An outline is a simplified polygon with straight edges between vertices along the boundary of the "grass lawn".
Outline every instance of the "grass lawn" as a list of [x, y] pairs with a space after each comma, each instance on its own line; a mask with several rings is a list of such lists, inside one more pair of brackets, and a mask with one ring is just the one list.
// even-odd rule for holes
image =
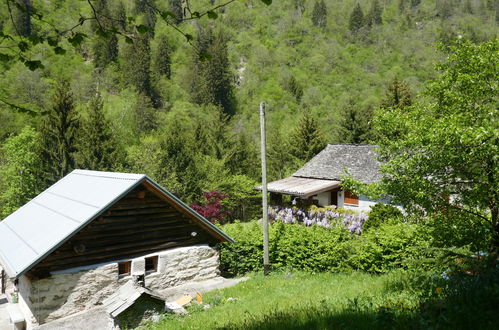
[[[210, 309], [205, 310], [199, 305], [194, 305], [188, 308], [190, 315], [184, 316], [166, 315], [157, 323], [147, 325], [149, 329], [317, 329], [388, 328], [407, 328], [411, 322], [411, 314], [418, 303], [416, 296], [395, 288], [393, 284], [397, 281], [397, 276], [393, 274], [377, 276], [362, 273], [340, 274], [325, 273], [315, 274], [295, 272], [289, 274], [279, 273], [265, 277], [259, 274], [252, 275], [250, 279], [231, 288], [205, 293], [204, 303], [212, 305]], [[392, 311], [389, 305], [402, 307]]]

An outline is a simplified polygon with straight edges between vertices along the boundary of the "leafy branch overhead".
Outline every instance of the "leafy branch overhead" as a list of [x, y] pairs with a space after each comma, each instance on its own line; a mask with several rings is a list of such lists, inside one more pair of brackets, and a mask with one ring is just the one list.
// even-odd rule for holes
[[[93, 33], [98, 37], [107, 40], [113, 37], [121, 37], [128, 43], [133, 43], [137, 34], [144, 34], [153, 32], [152, 28], [146, 24], [137, 23], [136, 15], [127, 16], [113, 15], [102, 9], [101, 0], [86, 0], [86, 8], [88, 12], [81, 11], [77, 20], [69, 26], [62, 26], [45, 17], [32, 0], [4, 0], [14, 31], [9, 31], [3, 26], [0, 31], [0, 62], [20, 61], [32, 71], [44, 68], [43, 62], [30, 52], [35, 45], [46, 44], [50, 46], [55, 54], [62, 55], [66, 53], [66, 41], [74, 48], [80, 47], [84, 41], [92, 36], [82, 28], [89, 22], [96, 26]], [[193, 10], [189, 1], [185, 0], [178, 0], [180, 10], [163, 10], [151, 0], [142, 0], [142, 6], [149, 9], [155, 19], [159, 18], [176, 32], [184, 36], [187, 42], [195, 47], [192, 43], [194, 37], [179, 26], [180, 23], [200, 19], [206, 16], [209, 19], [215, 20], [219, 18], [218, 10], [236, 1], [230, 0], [202, 11]], [[37, 35], [31, 31], [32, 20], [45, 28], [45, 32]], [[265, 5], [270, 5], [273, 0], [261, 0]]]

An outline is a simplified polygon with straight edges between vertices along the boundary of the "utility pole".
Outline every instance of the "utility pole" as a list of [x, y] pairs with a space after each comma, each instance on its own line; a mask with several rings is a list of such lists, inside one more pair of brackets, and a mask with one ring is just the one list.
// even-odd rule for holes
[[268, 219], [268, 200], [267, 202], [268, 194], [267, 189], [266, 166], [266, 140], [265, 117], [265, 102], [260, 102], [259, 111], [260, 109], [260, 117], [261, 139], [261, 155], [262, 177], [262, 198], [263, 220], [263, 238], [264, 256], [263, 260], [264, 268], [264, 275], [268, 275], [269, 271], [269, 242]]

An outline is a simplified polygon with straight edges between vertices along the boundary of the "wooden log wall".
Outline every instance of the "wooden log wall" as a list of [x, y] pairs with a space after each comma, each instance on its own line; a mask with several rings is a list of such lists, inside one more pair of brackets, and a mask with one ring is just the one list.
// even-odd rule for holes
[[[71, 238], [48, 256], [30, 271], [30, 275], [40, 278], [48, 276], [51, 271], [60, 270], [136, 257], [170, 248], [206, 243], [215, 244], [218, 240], [212, 236], [195, 220], [181, 212], [159, 196], [145, 185], [141, 185], [117, 202], [113, 206]], [[191, 236], [194, 231], [197, 236]]]

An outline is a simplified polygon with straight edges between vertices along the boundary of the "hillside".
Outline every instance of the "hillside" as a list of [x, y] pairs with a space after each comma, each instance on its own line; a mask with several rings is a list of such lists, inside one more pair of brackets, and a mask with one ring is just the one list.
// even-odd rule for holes
[[[73, 168], [130, 171], [146, 173], [188, 202], [201, 201], [203, 192], [216, 190], [232, 195], [227, 205], [235, 212], [252, 204], [256, 182], [259, 178], [258, 139], [258, 102], [265, 101], [268, 105], [269, 153], [269, 179], [280, 178], [292, 172], [326, 142], [371, 143], [370, 117], [386, 100], [387, 87], [397, 80], [413, 101], [426, 82], [435, 76], [434, 65], [446, 55], [436, 50], [436, 42], [448, 43], [459, 36], [478, 42], [498, 38], [499, 2], [492, 0], [299, 0], [277, 1], [268, 6], [257, 0], [236, 1], [216, 10], [217, 19], [201, 18], [169, 26], [151, 11], [145, 0], [91, 1], [103, 18], [99, 23], [113, 28], [126, 22], [148, 26], [147, 32], [136, 34], [130, 44], [122, 35], [100, 38], [96, 35], [99, 28], [94, 20], [77, 29], [90, 37], [75, 47], [61, 39], [59, 55], [47, 42], [39, 43], [29, 50], [29, 56], [41, 60], [44, 67], [32, 71], [19, 61], [10, 59], [1, 62], [0, 91], [0, 206], [3, 216], [25, 202], [57, 178]], [[7, 3], [0, 3], [0, 28], [6, 33], [22, 33], [26, 38], [49, 35], [55, 27], [69, 27], [78, 22], [78, 17], [91, 15], [87, 2], [61, 1], [36, 2], [35, 9], [43, 15], [43, 21], [23, 19], [24, 13], [15, 7], [8, 11]], [[311, 142], [300, 138], [299, 128], [307, 119], [311, 131], [320, 130], [323, 135]], [[180, 0], [156, 1], [157, 8], [178, 12]], [[70, 119], [66, 130], [57, 130], [57, 112]], [[192, 1], [191, 9], [201, 11], [211, 7], [209, 1]], [[53, 113], [52, 117], [17, 111], [12, 104], [35, 111]], [[174, 27], [194, 36], [192, 46]], [[123, 16], [121, 21], [110, 19]]]

